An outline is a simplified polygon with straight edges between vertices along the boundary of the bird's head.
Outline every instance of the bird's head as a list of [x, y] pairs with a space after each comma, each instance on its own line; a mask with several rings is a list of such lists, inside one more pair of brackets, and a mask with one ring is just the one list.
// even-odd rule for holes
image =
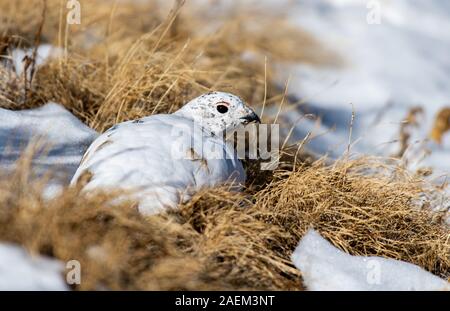
[[245, 104], [241, 98], [232, 94], [224, 92], [218, 92], [214, 91], [202, 95], [190, 101], [179, 110], [176, 113], [192, 119], [202, 125], [207, 130], [216, 135], [236, 129], [238, 126], [247, 124], [253, 122], [261, 123], [261, 122], [257, 114], [249, 107]]

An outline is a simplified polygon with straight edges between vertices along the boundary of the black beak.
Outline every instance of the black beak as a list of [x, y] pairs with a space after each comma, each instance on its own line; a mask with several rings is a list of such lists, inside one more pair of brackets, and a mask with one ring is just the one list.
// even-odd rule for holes
[[244, 120], [244, 123], [247, 124], [252, 122], [261, 123], [261, 121], [258, 115], [254, 112], [253, 112], [240, 119]]

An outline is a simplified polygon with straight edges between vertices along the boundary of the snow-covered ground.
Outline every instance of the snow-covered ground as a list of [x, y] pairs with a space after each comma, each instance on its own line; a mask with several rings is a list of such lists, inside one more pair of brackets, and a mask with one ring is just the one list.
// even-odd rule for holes
[[[45, 63], [48, 59], [52, 58], [56, 58], [62, 55], [63, 53], [62, 49], [53, 46], [48, 44], [41, 44], [36, 51], [36, 66], [40, 66]], [[14, 49], [11, 54], [12, 64], [17, 75], [17, 76], [21, 76], [23, 74], [24, 66], [23, 60], [26, 56], [30, 57], [33, 53], [33, 49]], [[29, 69], [27, 73], [28, 75], [28, 80], [30, 77], [30, 73]]]
[[32, 256], [19, 246], [11, 244], [1, 243], [0, 246], [0, 290], [67, 290], [68, 288], [64, 280], [63, 274], [64, 270], [64, 265], [58, 261], [40, 256]]
[[[356, 115], [353, 128], [353, 152], [390, 156], [399, 150], [398, 140], [400, 125], [412, 107], [421, 106], [424, 112], [419, 118], [419, 127], [412, 130], [412, 146], [406, 154], [411, 169], [421, 166], [432, 166], [435, 170], [435, 177], [450, 173], [450, 134], [445, 137], [441, 147], [427, 140], [436, 114], [444, 106], [450, 106], [450, 9], [450, 2], [438, 0], [379, 0], [375, 1], [361, 0], [300, 0], [290, 2], [289, 16], [291, 21], [312, 34], [323, 46], [337, 54], [342, 59], [339, 66], [318, 67], [305, 64], [284, 67], [279, 79], [284, 80], [291, 73], [290, 92], [306, 102], [309, 110], [322, 116], [322, 126], [315, 132], [322, 132], [336, 128], [321, 138], [322, 142], [312, 144], [313, 149], [326, 150], [337, 156], [347, 148], [351, 115], [353, 105]], [[301, 139], [313, 126], [304, 122], [297, 127], [296, 138]], [[425, 149], [431, 150], [431, 155], [423, 157]]]
[[44, 174], [51, 169], [52, 174], [56, 174], [47, 190], [49, 195], [57, 191], [59, 184], [68, 184], [76, 169], [86, 149], [97, 136], [96, 132], [85, 125], [61, 105], [54, 103], [49, 103], [39, 108], [19, 111], [13, 111], [0, 108], [0, 169], [11, 169], [16, 160], [21, 156], [28, 145], [33, 142], [39, 144], [39, 151], [36, 155], [33, 163], [37, 174]]
[[[73, 175], [85, 151], [92, 141], [97, 137], [98, 133], [85, 125], [66, 109], [57, 103], [50, 102], [40, 108], [16, 111], [0, 108], [0, 170], [11, 170], [16, 161], [32, 143], [36, 144], [34, 164], [36, 174], [44, 174], [50, 171], [54, 175], [47, 189], [47, 194], [51, 196], [57, 192], [61, 185], [68, 183]], [[41, 44], [36, 51], [36, 67], [40, 66], [50, 59], [59, 57], [63, 53], [61, 49], [48, 44]], [[26, 56], [31, 57], [33, 49], [29, 49], [14, 49], [11, 54], [12, 62], [7, 62], [8, 66], [12, 66], [17, 76], [22, 76], [24, 68], [23, 60]], [[0, 66], [5, 66], [3, 62]]]
[[301, 240], [292, 257], [294, 264], [301, 270], [304, 283], [308, 290], [316, 290], [385, 291], [429, 291], [450, 290], [450, 283], [430, 273], [415, 265], [397, 260], [375, 257], [351, 256], [337, 249], [315, 231], [311, 229]]

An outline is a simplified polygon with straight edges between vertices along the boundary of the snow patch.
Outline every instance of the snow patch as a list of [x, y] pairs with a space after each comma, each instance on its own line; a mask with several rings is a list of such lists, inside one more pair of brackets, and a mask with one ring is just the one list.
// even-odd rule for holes
[[[64, 51], [61, 48], [55, 47], [49, 44], [42, 44], [37, 48], [36, 55], [36, 66], [40, 66], [44, 64], [48, 59], [60, 57]], [[24, 69], [24, 65], [23, 61], [26, 56], [30, 58], [33, 54], [33, 49], [23, 49], [15, 48], [11, 53], [12, 62], [16, 73], [20, 77], [23, 73]]]
[[48, 258], [40, 256], [31, 256], [22, 248], [17, 245], [2, 243], [0, 245], [0, 290], [4, 291], [15, 290], [23, 290], [27, 291], [42, 290], [58, 290], [56, 291], [69, 290], [64, 281], [62, 272], [64, 267], [61, 262]]
[[[429, 142], [428, 138], [436, 113], [445, 106], [450, 106], [450, 60], [448, 56], [450, 49], [450, 32], [442, 30], [450, 28], [450, 5], [448, 1], [432, 0], [379, 0], [381, 19], [381, 24], [371, 24], [366, 21], [371, 8], [366, 0], [304, 0], [293, 3], [289, 9], [290, 20], [304, 30], [308, 31], [328, 49], [333, 51], [343, 59], [343, 65], [322, 67], [302, 64], [281, 66], [279, 77], [281, 86], [291, 73], [290, 92], [298, 98], [303, 99], [327, 121], [323, 125], [332, 131], [331, 140], [344, 142], [335, 147], [334, 153], [339, 155], [346, 150], [349, 130], [349, 120], [352, 113], [351, 103], [355, 106], [356, 117], [353, 129], [353, 138], [360, 141], [351, 148], [354, 153], [387, 156], [391, 156], [400, 149], [398, 141], [400, 126], [412, 107], [421, 106], [424, 110], [419, 126], [412, 130], [410, 141], [413, 146], [405, 158], [410, 169], [414, 170], [420, 167], [432, 167], [436, 173], [431, 178], [447, 175], [450, 171], [450, 134], [446, 136], [442, 146]], [[303, 123], [296, 127], [296, 137], [304, 135]], [[318, 152], [323, 152], [323, 144], [315, 144], [308, 146]], [[285, 113], [295, 119], [295, 111]]]
[[[85, 151], [90, 144], [98, 135], [98, 133], [85, 125], [61, 105], [51, 102], [39, 108], [17, 111], [13, 111], [0, 108], [0, 167], [4, 169], [12, 169], [16, 160], [22, 155], [25, 148], [32, 142], [38, 140], [49, 146], [48, 149], [39, 153], [33, 163], [35, 169], [38, 174], [47, 172], [50, 168], [52, 172], [59, 174], [57, 175], [58, 180], [67, 184], [74, 173]], [[58, 187], [52, 186], [49, 190], [49, 194], [56, 194]]]
[[310, 230], [302, 239], [293, 254], [292, 259], [296, 267], [301, 271], [304, 282], [307, 289], [315, 291], [337, 290], [354, 291], [364, 290], [369, 291], [431, 291], [450, 290], [450, 283], [434, 275], [415, 265], [397, 260], [378, 257], [351, 256], [336, 248], [314, 230]]

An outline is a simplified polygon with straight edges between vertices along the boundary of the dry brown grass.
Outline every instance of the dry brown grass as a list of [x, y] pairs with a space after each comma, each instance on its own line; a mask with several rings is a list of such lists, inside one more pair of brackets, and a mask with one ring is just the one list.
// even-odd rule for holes
[[308, 229], [313, 227], [340, 249], [354, 255], [374, 255], [412, 262], [443, 278], [450, 277], [450, 257], [449, 230], [440, 218], [429, 210], [426, 200], [420, 200], [428, 193], [422, 181], [394, 167], [382, 166], [379, 161], [359, 160], [340, 161], [332, 166], [325, 165], [320, 161], [302, 165], [295, 170], [279, 170], [267, 179], [268, 186], [257, 192], [230, 193], [223, 189], [203, 191], [177, 210], [145, 218], [134, 211], [132, 202], [112, 207], [108, 203], [116, 196], [111, 193], [85, 197], [78, 189], [67, 189], [58, 197], [46, 202], [42, 197], [42, 181], [35, 181], [30, 174], [30, 158], [24, 157], [15, 172], [2, 178], [0, 184], [0, 239], [22, 244], [32, 252], [53, 256], [64, 261], [75, 259], [82, 263], [82, 283], [77, 289], [102, 289], [193, 290], [218, 289], [302, 290], [301, 272], [293, 267], [290, 257], [299, 240]]
[[450, 277], [450, 229], [443, 224], [443, 215], [433, 214], [429, 208], [429, 199], [424, 199], [429, 193], [424, 182], [418, 177], [411, 176], [406, 172], [397, 167], [384, 164], [378, 159], [364, 158], [352, 161], [345, 158], [330, 166], [325, 166], [319, 161], [310, 166], [305, 166], [294, 172], [280, 172], [272, 184], [257, 195], [257, 202], [269, 209], [268, 218], [294, 235], [293, 243], [297, 242], [309, 227], [313, 227], [340, 249], [355, 255], [372, 255], [393, 258], [417, 264], [432, 272], [445, 278]]
[[[302, 289], [301, 274], [290, 261], [292, 251], [308, 228], [313, 227], [338, 247], [351, 254], [380, 256], [399, 259], [417, 264], [446, 279], [450, 276], [449, 230], [438, 216], [428, 209], [429, 200], [422, 200], [432, 190], [419, 179], [394, 166], [382, 166], [380, 161], [343, 159], [332, 165], [294, 155], [298, 150], [294, 147], [284, 156], [280, 169], [274, 172], [260, 172], [255, 162], [247, 166], [249, 181], [244, 193], [230, 193], [223, 189], [203, 191], [177, 210], [145, 218], [134, 211], [132, 202], [113, 207], [108, 204], [116, 195], [112, 193], [85, 196], [77, 189], [65, 189], [61, 195], [49, 201], [42, 198], [43, 181], [34, 179], [29, 155], [25, 154], [16, 171], [4, 174], [0, 180], [0, 239], [20, 243], [32, 252], [44, 254], [63, 260], [78, 259], [82, 266], [82, 284], [75, 289], [147, 289], [151, 290], [206, 289]], [[271, 68], [272, 60], [284, 61], [301, 60], [319, 64], [333, 59], [307, 35], [292, 28], [276, 16], [265, 16], [263, 20], [243, 18], [241, 14], [226, 17], [215, 32], [200, 31], [205, 22], [193, 11], [186, 9], [178, 16], [160, 9], [151, 2], [141, 6], [95, 0], [83, 2], [83, 25], [66, 27], [60, 15], [61, 0], [48, 0], [46, 14], [43, 20], [41, 0], [30, 11], [28, 2], [0, 0], [0, 52], [6, 55], [14, 46], [32, 46], [40, 21], [45, 20], [40, 41], [56, 44], [68, 50], [67, 57], [51, 61], [36, 72], [29, 92], [24, 92], [21, 77], [0, 79], [1, 106], [6, 108], [19, 109], [34, 107], [51, 100], [61, 103], [87, 124], [102, 132], [116, 122], [146, 115], [173, 111], [190, 98], [209, 89], [229, 90], [243, 97], [254, 106], [261, 105], [267, 92], [267, 104], [278, 102], [283, 93], [272, 80]], [[251, 61], [242, 58], [242, 54], [249, 51], [255, 53]]]
[[450, 108], [448, 107], [444, 107], [437, 113], [430, 136], [433, 140], [439, 144], [441, 144], [444, 136], [450, 129]]
[[178, 210], [145, 218], [134, 209], [132, 203], [111, 207], [109, 203], [116, 196], [111, 193], [86, 197], [77, 189], [66, 189], [61, 196], [46, 202], [42, 197], [43, 182], [35, 179], [31, 174], [31, 157], [24, 156], [16, 171], [1, 179], [0, 206], [0, 239], [21, 244], [31, 251], [58, 258], [64, 261], [75, 259], [80, 261], [82, 268], [82, 282], [78, 289], [146, 289], [150, 290], [257, 289], [301, 289], [300, 272], [293, 268], [289, 260], [289, 252], [282, 247], [288, 235], [279, 228], [258, 218], [259, 212], [244, 194], [230, 193], [222, 188], [198, 194], [193, 200]]

